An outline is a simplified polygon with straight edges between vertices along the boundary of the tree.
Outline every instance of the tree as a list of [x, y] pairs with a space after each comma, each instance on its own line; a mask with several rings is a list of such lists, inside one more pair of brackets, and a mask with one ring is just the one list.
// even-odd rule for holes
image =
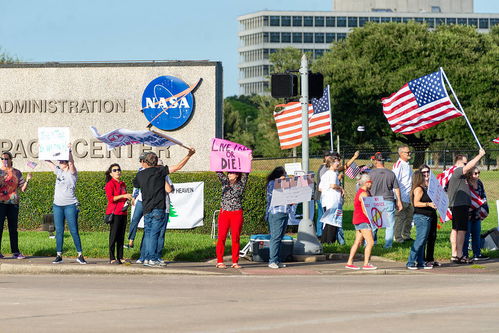
[[1, 50], [3, 49], [0, 46], [0, 63], [14, 63], [20, 61], [16, 58], [11, 56], [7, 53]]

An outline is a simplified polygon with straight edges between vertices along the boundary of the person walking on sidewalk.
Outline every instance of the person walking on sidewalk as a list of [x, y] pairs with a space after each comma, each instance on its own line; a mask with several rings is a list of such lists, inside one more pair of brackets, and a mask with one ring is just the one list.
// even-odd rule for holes
[[403, 209], [395, 212], [395, 217], [394, 238], [397, 243], [402, 243], [406, 241], [412, 241], [411, 234], [413, 209], [410, 198], [411, 192], [413, 170], [409, 162], [411, 155], [410, 148], [406, 145], [401, 145], [398, 149], [399, 159], [393, 166], [393, 171], [397, 179], [400, 191]]
[[[25, 193], [29, 180], [33, 177], [29, 172], [25, 180], [18, 169], [13, 168], [13, 155], [9, 152], [6, 151], [1, 154], [0, 181], [0, 249], [3, 232], [5, 219], [7, 218], [10, 241], [11, 252], [14, 258], [19, 259], [25, 259], [26, 257], [20, 252], [18, 242], [18, 227], [19, 201], [18, 189]], [[0, 259], [5, 257], [0, 253]]]
[[59, 264], [63, 262], [62, 254], [63, 248], [65, 221], [66, 219], [78, 255], [76, 261], [81, 264], [87, 264], [82, 253], [82, 247], [78, 227], [78, 223], [79, 203], [76, 197], [75, 192], [78, 176], [73, 157], [71, 148], [70, 146], [68, 160], [62, 160], [58, 161], [58, 165], [51, 161], [45, 161], [56, 176], [53, 207], [54, 221], [56, 232], [56, 247], [57, 255], [53, 262], [55, 264]]
[[127, 215], [127, 201], [132, 199], [132, 195], [126, 191], [126, 186], [125, 182], [121, 180], [121, 168], [119, 164], [113, 162], [109, 167], [105, 173], [106, 180], [105, 191], [107, 200], [106, 215], [113, 214], [110, 224], [109, 243], [109, 256], [110, 264], [122, 264], [124, 239], [126, 229]]
[[216, 248], [217, 261], [216, 268], [226, 268], [223, 259], [227, 234], [230, 229], [231, 236], [232, 258], [232, 268], [238, 269], [242, 267], [238, 264], [239, 259], [240, 241], [240, 234], [242, 229], [243, 221], [242, 199], [249, 173], [233, 172], [228, 172], [227, 175], [222, 172], [217, 172], [217, 175], [222, 184], [222, 194], [221, 207], [218, 220], [218, 238]]
[[412, 244], [406, 267], [411, 270], [422, 269], [432, 269], [434, 264], [425, 263], [425, 247], [433, 220], [437, 220], [436, 210], [436, 206], [431, 200], [427, 193], [428, 184], [428, 180], [420, 170], [414, 172], [411, 196], [414, 209], [414, 213], [413, 218], [416, 229], [416, 239]]
[[374, 270], [378, 268], [369, 263], [374, 242], [373, 235], [371, 229], [371, 227], [364, 204], [363, 198], [370, 196], [369, 191], [372, 185], [371, 177], [367, 174], [362, 174], [358, 182], [360, 187], [355, 196], [354, 201], [354, 209], [352, 222], [355, 228], [355, 240], [350, 250], [349, 260], [344, 268], [356, 270], [361, 269], [353, 263], [355, 255], [359, 246], [363, 243], [364, 239], [366, 243], [364, 251], [364, 264], [362, 269], [367, 270]]

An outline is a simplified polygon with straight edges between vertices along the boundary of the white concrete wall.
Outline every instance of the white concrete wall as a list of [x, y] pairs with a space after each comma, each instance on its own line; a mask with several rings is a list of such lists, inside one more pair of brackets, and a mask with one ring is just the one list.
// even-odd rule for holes
[[415, 13], [422, 12], [431, 12], [432, 6], [439, 6], [443, 13], [473, 13], [473, 0], [333, 0], [333, 11], [363, 11], [368, 12], [375, 8], [378, 9], [391, 9], [395, 12], [411, 12]]

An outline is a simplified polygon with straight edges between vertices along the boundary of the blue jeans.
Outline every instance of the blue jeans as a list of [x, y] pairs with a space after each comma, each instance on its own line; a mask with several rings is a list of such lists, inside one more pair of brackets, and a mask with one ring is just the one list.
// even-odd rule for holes
[[425, 263], [424, 253], [425, 247], [430, 229], [431, 223], [431, 217], [425, 215], [419, 214], [413, 214], [413, 220], [416, 227], [416, 238], [411, 247], [411, 248], [407, 264], [409, 267], [415, 264], [419, 267], [423, 267]]
[[166, 230], [169, 217], [169, 213], [165, 213], [165, 220], [164, 227], [160, 230], [160, 234], [157, 247], [157, 257], [160, 258], [162, 257], [162, 252], [164, 247], [165, 235]]
[[473, 257], [477, 257], [481, 255], [481, 240], [480, 236], [481, 230], [481, 220], [468, 220], [467, 231], [465, 235], [463, 249], [463, 256], [468, 256], [469, 250], [469, 244], [470, 236], [471, 234], [472, 245]]
[[130, 225], [128, 239], [130, 240], [134, 240], [136, 235], [137, 229], [137, 227], [143, 214], [143, 206], [142, 201], [135, 201], [135, 204], [134, 213], [131, 220]]
[[56, 252], [63, 252], [64, 230], [64, 221], [66, 220], [76, 248], [77, 252], [82, 252], [82, 248], [78, 228], [78, 213], [79, 211], [76, 205], [77, 204], [73, 204], [64, 206], [60, 206], [53, 204], [54, 221], [56, 232]]
[[322, 217], [324, 212], [323, 211], [321, 200], [319, 199], [320, 200], [316, 200], [317, 206], [317, 211], [316, 230], [316, 234], [319, 239], [322, 235], [323, 227], [323, 223], [319, 221]]
[[19, 205], [15, 204], [6, 204], [0, 203], [0, 246], [1, 242], [3, 233], [5, 218], [7, 218], [9, 234], [11, 251], [14, 254], [20, 253], [18, 246], [18, 223]]
[[[383, 221], [386, 223], [385, 232], [385, 243], [384, 248], [391, 248], [393, 243], [394, 230], [395, 218], [395, 202], [391, 200], [384, 200], [384, 206], [386, 207], [385, 210], [387, 214], [387, 221]], [[375, 241], [375, 245], [376, 244], [377, 238], [377, 229], [373, 231], [373, 237]]]
[[158, 245], [160, 238], [161, 232], [165, 226], [166, 222], [165, 215], [165, 211], [162, 209], [153, 209], [151, 212], [144, 215], [144, 242], [145, 254], [144, 259], [147, 260], [159, 261], [158, 252]]
[[270, 213], [268, 217], [268, 221], [270, 232], [269, 255], [269, 263], [274, 263], [278, 264], [280, 262], [279, 257], [280, 247], [281, 241], [285, 234], [288, 221], [288, 213], [278, 213], [274, 214]]

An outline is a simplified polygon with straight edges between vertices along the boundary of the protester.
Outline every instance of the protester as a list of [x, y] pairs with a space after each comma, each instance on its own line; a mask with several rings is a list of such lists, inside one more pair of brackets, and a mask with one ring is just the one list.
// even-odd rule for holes
[[342, 224], [342, 214], [338, 214], [338, 211], [342, 209], [342, 204], [344, 192], [343, 188], [340, 185], [338, 177], [338, 171], [340, 164], [340, 159], [336, 155], [327, 159], [326, 164], [327, 171], [323, 175], [319, 184], [319, 190], [321, 193], [321, 201], [324, 213], [331, 217], [327, 222], [323, 221], [324, 224], [321, 242], [331, 244], [335, 242], [337, 238], [337, 228]]
[[[160, 234], [158, 241], [157, 252], [160, 264], [160, 265], [165, 266], [166, 264], [162, 256], [163, 251], [164, 247], [166, 230], [169, 221], [170, 211], [171, 200], [169, 195], [174, 191], [173, 183], [168, 174], [165, 178], [165, 220], [166, 220], [163, 228], [161, 229]], [[164, 166], [162, 159], [158, 159], [158, 166], [160, 167]], [[141, 250], [143, 247], [141, 243]]]
[[[426, 244], [425, 256], [425, 260], [426, 264], [435, 267], [441, 266], [439, 262], [435, 260], [434, 256], [434, 252], [437, 235], [437, 226], [438, 222], [436, 214], [431, 217], [429, 231]], [[418, 170], [421, 172], [424, 178], [424, 189], [427, 190], [429, 185], [430, 173], [431, 172], [430, 167], [426, 165], [422, 165]]]
[[[11, 252], [14, 258], [21, 259], [27, 258], [20, 252], [18, 244], [18, 229], [19, 201], [18, 189], [25, 193], [29, 181], [32, 177], [31, 173], [28, 173], [26, 179], [24, 179], [21, 172], [17, 169], [13, 168], [13, 157], [10, 152], [4, 151], [1, 156], [0, 179], [0, 249], [3, 232], [5, 219], [7, 218], [10, 242]], [[0, 252], [0, 259], [5, 257]]]
[[432, 222], [432, 220], [437, 220], [436, 210], [436, 206], [431, 200], [427, 193], [428, 180], [425, 177], [422, 172], [418, 170], [414, 174], [411, 195], [412, 202], [414, 209], [413, 219], [416, 229], [416, 238], [411, 247], [408, 260], [406, 267], [411, 270], [422, 269], [432, 269], [434, 264], [425, 263], [425, 247]]
[[[479, 261], [488, 260], [489, 258], [481, 253], [481, 220], [483, 219], [482, 210], [488, 215], [489, 209], [487, 202], [486, 202], [480, 207], [470, 210], [466, 234], [465, 235], [463, 249], [463, 255], [467, 260], [469, 251], [468, 246], [471, 234], [471, 239], [473, 254], [472, 261]], [[486, 200], [486, 195], [483, 183], [479, 178], [480, 174], [480, 170], [476, 167], [474, 167], [466, 173], [466, 178], [471, 190], [475, 192], [480, 198]]]
[[240, 234], [242, 229], [243, 221], [242, 198], [248, 178], [248, 173], [230, 172], [227, 175], [222, 172], [217, 172], [217, 175], [222, 184], [222, 194], [221, 207], [218, 220], [218, 238], [216, 248], [217, 261], [216, 268], [226, 268], [223, 259], [225, 248], [225, 244], [228, 231], [230, 230], [232, 247], [232, 268], [240, 269], [241, 267], [238, 263], [239, 259], [240, 241]]
[[[127, 248], [134, 248], [134, 242], [137, 231], [138, 225], [143, 215], [142, 195], [140, 189], [134, 188], [132, 194], [132, 198], [131, 203], [134, 208], [130, 224], [128, 238], [128, 244], [124, 246]], [[139, 163], [142, 163], [145, 157], [146, 152], [142, 152], [139, 157]], [[139, 166], [138, 172], [144, 169]], [[142, 236], [142, 240], [145, 238]], [[142, 242], [141, 243], [141, 249], [142, 247]]]
[[140, 188], [142, 195], [144, 218], [144, 253], [143, 257], [145, 266], [158, 267], [166, 265], [160, 261], [160, 255], [158, 252], [158, 247], [163, 248], [160, 243], [161, 233], [166, 224], [166, 217], [165, 213], [166, 207], [166, 201], [165, 178], [171, 171], [172, 173], [182, 168], [195, 152], [195, 148], [189, 148], [187, 156], [178, 164], [170, 169], [166, 166], [162, 167], [158, 166], [158, 156], [151, 151], [146, 154], [142, 163], [143, 170], [137, 173], [133, 181], [134, 187]]
[[56, 247], [57, 255], [53, 262], [55, 264], [64, 263], [62, 258], [64, 235], [65, 222], [66, 220], [78, 255], [76, 261], [81, 264], [87, 264], [83, 256], [81, 241], [78, 228], [78, 210], [79, 203], [76, 197], [75, 192], [78, 175], [77, 170], [75, 166], [71, 148], [70, 147], [68, 160], [60, 160], [58, 165], [51, 161], [45, 161], [56, 176], [53, 206], [54, 221], [56, 232]]
[[466, 156], [459, 154], [455, 156], [454, 163], [455, 168], [449, 181], [447, 192], [449, 200], [449, 205], [452, 215], [452, 229], [450, 238], [452, 249], [452, 255], [451, 262], [458, 264], [465, 264], [469, 263], [463, 255], [463, 247], [465, 235], [468, 227], [469, 211], [471, 204], [471, 197], [470, 188], [466, 179], [466, 174], [475, 167], [478, 162], [485, 154], [485, 149], [480, 149], [479, 154], [469, 162]]
[[323, 158], [323, 163], [319, 167], [316, 175], [317, 181], [317, 186], [314, 193], [314, 198], [317, 205], [316, 226], [316, 234], [319, 239], [322, 235], [323, 229], [323, 223], [320, 221], [323, 214], [323, 207], [321, 201], [321, 193], [318, 188], [319, 183], [320, 185], [321, 178], [327, 170], [326, 165], [327, 159], [333, 154], [329, 151], [325, 151]]
[[355, 228], [355, 240], [350, 250], [349, 258], [346, 267], [344, 268], [356, 270], [361, 268], [353, 264], [353, 260], [358, 248], [363, 243], [364, 239], [366, 243], [364, 251], [364, 263], [362, 269], [367, 270], [374, 270], [378, 268], [369, 263], [374, 242], [370, 224], [364, 203], [362, 198], [370, 196], [370, 190], [372, 183], [370, 176], [367, 174], [362, 174], [358, 182], [360, 187], [355, 196], [354, 201], [354, 209], [352, 222]]
[[109, 167], [105, 173], [106, 180], [105, 191], [107, 200], [106, 215], [113, 214], [112, 218], [110, 222], [109, 245], [109, 252], [110, 264], [122, 264], [124, 239], [126, 229], [128, 200], [132, 200], [132, 195], [126, 191], [126, 184], [121, 179], [121, 168], [119, 164], [113, 162]]
[[400, 191], [403, 209], [395, 212], [395, 217], [394, 238], [397, 243], [402, 243], [406, 241], [413, 241], [411, 234], [413, 209], [410, 198], [412, 182], [412, 169], [409, 163], [411, 156], [410, 148], [406, 145], [401, 145], [398, 149], [399, 159], [393, 166], [393, 171], [397, 179]]
[[288, 221], [288, 215], [290, 211], [290, 205], [275, 206], [271, 206], [272, 194], [274, 187], [275, 181], [279, 179], [285, 179], [286, 175], [286, 170], [282, 167], [277, 167], [267, 176], [266, 197], [266, 202], [267, 200], [265, 219], [268, 221], [270, 233], [269, 254], [269, 268], [276, 269], [286, 267], [286, 265], [281, 263], [279, 258], [281, 242], [285, 234]]
[[[393, 243], [394, 224], [395, 216], [395, 201], [397, 206], [397, 210], [399, 211], [403, 209], [399, 186], [395, 175], [392, 171], [385, 168], [384, 163], [385, 159], [381, 153], [377, 152], [373, 157], [375, 168], [371, 170], [369, 174], [372, 181], [371, 196], [382, 196], [384, 200], [385, 212], [387, 213], [387, 217], [385, 233], [385, 248], [391, 248]], [[374, 233], [375, 241], [377, 236], [377, 228]]]

